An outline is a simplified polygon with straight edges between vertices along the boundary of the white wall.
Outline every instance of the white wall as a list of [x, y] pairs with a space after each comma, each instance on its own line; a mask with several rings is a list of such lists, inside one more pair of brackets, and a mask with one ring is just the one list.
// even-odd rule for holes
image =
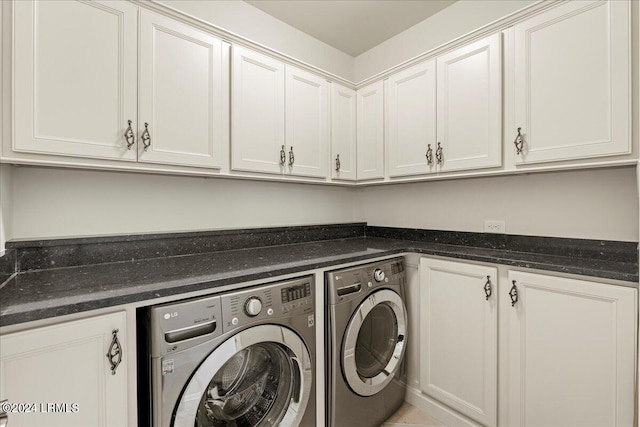
[[12, 166], [5, 164], [0, 164], [0, 256], [4, 251], [4, 244], [13, 237], [13, 225], [12, 192], [12, 177], [11, 172]]
[[459, 1], [401, 33], [387, 40], [355, 58], [353, 75], [357, 83], [398, 64], [439, 46], [529, 5], [537, 0], [459, 0]]
[[111, 234], [273, 226], [352, 222], [356, 220], [353, 200], [357, 189], [343, 187], [207, 178], [186, 177], [28, 167], [13, 170], [13, 189], [14, 237], [18, 239]]
[[638, 241], [638, 197], [635, 168], [631, 166], [622, 168], [534, 174], [380, 186], [364, 188], [358, 195], [357, 209], [359, 217], [365, 218], [369, 225], [463, 231], [483, 232], [484, 220], [505, 220], [507, 234], [631, 241]]
[[242, 1], [161, 0], [164, 4], [254, 41], [349, 80], [353, 80], [354, 61], [353, 57], [289, 25]]

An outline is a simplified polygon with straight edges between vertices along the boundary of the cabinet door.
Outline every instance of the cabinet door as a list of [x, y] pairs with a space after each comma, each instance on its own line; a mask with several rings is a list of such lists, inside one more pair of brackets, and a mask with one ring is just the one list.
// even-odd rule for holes
[[[29, 413], [9, 412], [9, 426], [62, 426], [66, 427], [107, 426], [119, 427], [127, 425], [127, 367], [129, 350], [124, 347], [122, 361], [113, 376], [106, 356], [112, 341], [112, 331], [117, 329], [120, 344], [126, 343], [125, 313], [121, 312], [0, 336], [0, 399], [6, 399], [14, 403], [36, 403], [35, 412]], [[58, 404], [57, 409], [49, 404]]]
[[286, 97], [285, 102], [287, 162], [287, 172], [294, 175], [317, 177], [326, 177], [327, 173], [329, 129], [329, 84], [325, 79], [294, 67], [287, 65], [285, 69], [286, 73], [285, 88]]
[[421, 275], [421, 288], [420, 387], [422, 391], [486, 426], [495, 426], [497, 418], [497, 299], [495, 294], [497, 282], [497, 268], [423, 258], [420, 263]]
[[[524, 426], [538, 427], [549, 426], [632, 426], [634, 419], [635, 345], [637, 313], [635, 289], [528, 273], [509, 271], [509, 285], [501, 289], [501, 318], [508, 337], [503, 344], [508, 381], [505, 406], [507, 413], [506, 424], [511, 427]], [[508, 293], [513, 286], [517, 292], [517, 302], [512, 306]]]
[[[223, 127], [229, 125], [222, 120], [227, 115], [228, 95], [221, 93], [228, 66], [223, 65], [221, 41], [203, 32], [168, 18], [145, 10], [140, 10], [140, 73], [138, 139], [139, 161], [156, 163], [218, 168], [222, 165], [221, 150], [225, 133]], [[147, 129], [149, 138], [143, 139]]]
[[14, 151], [136, 161], [135, 145], [128, 148], [124, 134], [130, 121], [134, 133], [137, 120], [137, 7], [127, 2], [96, 1], [92, 2], [68, 1], [14, 1], [14, 99], [13, 112], [15, 125], [13, 147]]
[[237, 46], [232, 46], [231, 111], [232, 169], [244, 171], [274, 173], [280, 174], [284, 172], [286, 160], [281, 161], [281, 154], [285, 154], [284, 64], [274, 59]]
[[[387, 137], [389, 161], [388, 171], [390, 177], [420, 174], [427, 173], [434, 169], [436, 142], [436, 72], [435, 61], [431, 60], [415, 66], [389, 77], [387, 84]], [[431, 163], [427, 153], [430, 149], [433, 154]]]
[[[631, 107], [630, 64], [630, 1], [577, 1], [569, 2], [515, 26], [515, 124], [524, 136], [524, 152], [516, 155], [516, 164], [576, 159], [629, 153], [631, 145], [630, 120]], [[518, 133], [513, 128], [513, 138]]]
[[384, 153], [384, 147], [383, 82], [379, 81], [363, 88], [357, 90], [357, 180], [363, 180], [380, 178], [384, 178], [384, 165], [383, 161]]
[[437, 58], [438, 88], [437, 128], [438, 142], [442, 149], [442, 161], [439, 165], [439, 171], [446, 172], [455, 170], [474, 169], [501, 166], [502, 124], [501, 34], [496, 34], [462, 47]]
[[331, 111], [331, 129], [332, 163], [330, 163], [332, 171], [332, 179], [341, 180], [348, 180], [352, 181], [356, 180], [356, 93], [357, 92], [332, 82]]

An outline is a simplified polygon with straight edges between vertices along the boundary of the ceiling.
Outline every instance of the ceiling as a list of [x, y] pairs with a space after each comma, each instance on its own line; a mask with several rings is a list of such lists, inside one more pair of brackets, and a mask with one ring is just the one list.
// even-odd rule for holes
[[248, 3], [276, 18], [342, 51], [355, 57], [445, 8], [457, 0], [244, 0]]

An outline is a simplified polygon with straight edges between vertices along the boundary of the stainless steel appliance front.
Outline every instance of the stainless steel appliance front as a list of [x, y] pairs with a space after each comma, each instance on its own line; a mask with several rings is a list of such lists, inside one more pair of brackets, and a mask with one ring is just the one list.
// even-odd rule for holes
[[209, 426], [310, 427], [315, 425], [315, 339], [314, 284], [312, 275], [300, 279], [262, 286], [246, 290], [152, 307], [150, 312], [153, 426], [158, 427]]
[[406, 343], [407, 314], [403, 298], [403, 289], [405, 278], [404, 259], [396, 259], [367, 264], [344, 270], [330, 272], [326, 274], [327, 288], [327, 371], [327, 418], [329, 426], [338, 427], [354, 426], [363, 427], [378, 427], [404, 402], [405, 388], [398, 380], [401, 376]]

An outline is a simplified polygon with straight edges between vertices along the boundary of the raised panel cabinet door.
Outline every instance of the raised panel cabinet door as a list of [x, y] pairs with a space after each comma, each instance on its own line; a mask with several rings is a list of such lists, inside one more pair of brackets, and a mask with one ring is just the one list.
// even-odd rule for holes
[[497, 268], [440, 260], [422, 258], [420, 264], [421, 275], [420, 370], [420, 388], [425, 393], [485, 426], [495, 426], [497, 422], [497, 294]]
[[[503, 358], [508, 380], [506, 395], [508, 401], [500, 403], [506, 407], [506, 425], [536, 427], [558, 426], [569, 427], [605, 426], [618, 427], [634, 425], [635, 356], [636, 345], [637, 291], [632, 288], [522, 272], [510, 271], [507, 286], [501, 287], [501, 324], [507, 332]], [[518, 295], [512, 299], [510, 293]]]
[[18, 1], [13, 3], [14, 13], [13, 113], [14, 127], [13, 150], [33, 153], [136, 161], [136, 147], [131, 137], [128, 144], [125, 135], [129, 126], [134, 134], [137, 123], [137, 7], [127, 2], [99, 1], [85, 2], [71, 1]]
[[118, 330], [117, 337], [121, 345], [126, 344], [125, 313], [119, 312], [0, 336], [0, 399], [7, 399], [12, 403], [27, 403], [36, 405], [32, 413], [12, 412], [8, 414], [8, 426], [41, 427], [84, 427], [88, 426], [119, 427], [127, 425], [127, 369], [129, 349], [122, 347], [122, 361], [112, 375], [111, 366], [106, 356], [110, 350], [114, 330]]
[[292, 175], [316, 177], [323, 178], [327, 176], [327, 167], [329, 151], [329, 83], [323, 78], [286, 64], [285, 71], [285, 106], [287, 161], [287, 172]]
[[435, 170], [436, 134], [436, 69], [434, 60], [430, 60], [393, 75], [387, 80], [387, 94], [386, 98], [387, 114], [387, 139], [389, 160], [388, 171], [390, 177], [423, 174], [428, 173]]
[[464, 46], [437, 58], [437, 127], [438, 143], [441, 149], [441, 160], [438, 164], [439, 171], [444, 172], [459, 170], [499, 167], [502, 163], [502, 121], [501, 34], [496, 34]]
[[357, 180], [363, 180], [384, 178], [384, 101], [383, 94], [384, 86], [381, 80], [358, 90], [356, 95], [357, 99]]
[[231, 95], [231, 149], [233, 170], [280, 174], [284, 172], [286, 163], [285, 136], [285, 111], [284, 64], [270, 57], [233, 45], [232, 50]]
[[220, 168], [223, 160], [221, 154], [225, 136], [224, 126], [228, 126], [224, 119], [228, 114], [228, 94], [223, 93], [224, 80], [228, 78], [228, 64], [224, 64], [221, 40], [174, 20], [145, 10], [140, 10], [140, 54], [138, 145], [139, 161], [144, 162], [214, 168]]
[[624, 154], [631, 151], [631, 100], [630, 1], [581, 1], [569, 2], [515, 25], [515, 129], [512, 130], [514, 142], [519, 129], [524, 142], [522, 153], [516, 153], [516, 164], [545, 162]]
[[331, 142], [332, 162], [330, 163], [332, 179], [339, 180], [347, 180], [352, 181], [356, 180], [356, 92], [353, 90], [332, 82], [331, 103]]

